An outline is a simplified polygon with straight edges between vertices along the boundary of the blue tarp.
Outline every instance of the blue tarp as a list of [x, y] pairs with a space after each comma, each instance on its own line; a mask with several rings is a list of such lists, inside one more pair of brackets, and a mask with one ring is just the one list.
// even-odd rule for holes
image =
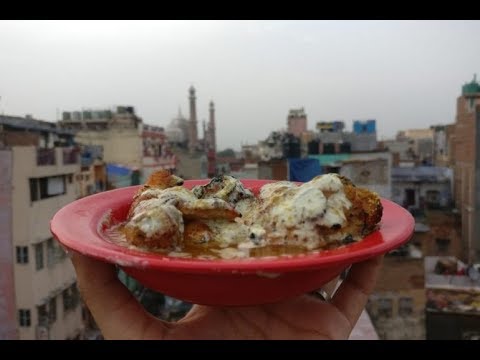
[[107, 174], [108, 180], [114, 188], [119, 188], [128, 186], [132, 185], [132, 170], [129, 168], [124, 166], [112, 164], [107, 164]]
[[288, 159], [289, 171], [289, 180], [292, 181], [306, 182], [321, 174], [322, 173], [318, 159], [304, 158], [306, 159], [293, 158]]
[[107, 164], [107, 172], [108, 174], [117, 175], [121, 176], [130, 175], [131, 170], [130, 169], [126, 167], [113, 164]]

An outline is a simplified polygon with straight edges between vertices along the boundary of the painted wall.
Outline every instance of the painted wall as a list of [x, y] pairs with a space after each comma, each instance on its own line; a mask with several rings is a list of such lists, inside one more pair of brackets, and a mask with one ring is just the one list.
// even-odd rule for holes
[[108, 163], [113, 163], [120, 164], [132, 167], [136, 166], [140, 168], [142, 166], [143, 148], [143, 140], [141, 136], [140, 129], [132, 128], [118, 129], [117, 128], [99, 131], [81, 131], [77, 133], [75, 140], [80, 143], [87, 145], [99, 145], [103, 146], [103, 160]]
[[[12, 253], [15, 257], [15, 246], [27, 246], [29, 250], [29, 262], [25, 264], [14, 264], [14, 271], [16, 302], [16, 309], [29, 309], [31, 313], [31, 327], [19, 327], [20, 339], [36, 339], [37, 313], [37, 306], [45, 303], [46, 299], [59, 295], [63, 289], [75, 282], [75, 273], [72, 265], [68, 258], [49, 268], [47, 264], [47, 252], [46, 241], [52, 237], [49, 227], [49, 223], [54, 214], [61, 208], [76, 199], [78, 192], [78, 188], [75, 179], [80, 170], [80, 164], [63, 165], [62, 148], [56, 148], [56, 164], [47, 166], [36, 166], [36, 147], [12, 147], [13, 172], [12, 181], [14, 185], [12, 191], [12, 203], [13, 227], [12, 232], [13, 246]], [[29, 178], [35, 178], [56, 175], [71, 175], [72, 181], [66, 180], [66, 194], [31, 202], [30, 191]], [[82, 327], [81, 313], [76, 310], [77, 315], [72, 315], [73, 320], [62, 315], [63, 305], [61, 295], [57, 300], [57, 321], [52, 325], [50, 338], [64, 339], [65, 335], [79, 331]], [[35, 244], [43, 244], [43, 252], [44, 268], [36, 271], [35, 251]]]
[[13, 271], [14, 257], [12, 242], [12, 152], [9, 150], [1, 150], [0, 153], [0, 340], [8, 340], [17, 339], [18, 335], [16, 329], [14, 275]]

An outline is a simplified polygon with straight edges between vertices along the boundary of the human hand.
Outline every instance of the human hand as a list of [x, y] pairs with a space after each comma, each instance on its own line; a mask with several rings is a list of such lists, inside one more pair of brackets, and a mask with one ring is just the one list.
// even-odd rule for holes
[[184, 318], [174, 323], [165, 322], [148, 313], [116, 276], [115, 266], [75, 253], [71, 257], [77, 274], [79, 289], [105, 339], [348, 339], [351, 332], [366, 304], [369, 294], [373, 291], [383, 257], [376, 258], [353, 265], [349, 273], [329, 302], [324, 301], [309, 295], [303, 295], [277, 303], [264, 305], [243, 307], [217, 307], [194, 305]]

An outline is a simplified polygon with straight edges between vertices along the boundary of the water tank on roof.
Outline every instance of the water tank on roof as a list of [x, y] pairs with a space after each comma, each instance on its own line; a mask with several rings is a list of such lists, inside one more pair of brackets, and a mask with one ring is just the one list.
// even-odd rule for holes
[[118, 106], [117, 109], [117, 113], [119, 114], [123, 114], [127, 112], [126, 109], [126, 107], [124, 106]]
[[353, 132], [356, 134], [363, 134], [368, 133], [366, 134], [371, 134], [376, 132], [376, 120], [369, 120], [365, 121], [355, 120], [353, 126]]
[[67, 121], [71, 120], [71, 113], [69, 112], [63, 112], [62, 115], [62, 120]]

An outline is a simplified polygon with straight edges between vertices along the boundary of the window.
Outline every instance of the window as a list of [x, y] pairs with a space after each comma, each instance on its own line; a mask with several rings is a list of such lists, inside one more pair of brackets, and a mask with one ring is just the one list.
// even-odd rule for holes
[[392, 299], [388, 298], [380, 298], [378, 301], [378, 314], [379, 316], [388, 317], [392, 317], [392, 307], [393, 303]]
[[49, 238], [46, 243], [47, 245], [47, 266], [49, 267], [53, 266], [55, 262], [54, 253], [54, 242], [53, 238]]
[[30, 190], [30, 197], [32, 202], [35, 201], [55, 196], [65, 194], [66, 190], [66, 186], [65, 186], [67, 175], [63, 175], [59, 176], [55, 176], [38, 178], [29, 178]]
[[68, 180], [69, 184], [73, 183], [73, 174], [69, 174], [68, 176]]
[[22, 327], [27, 327], [31, 326], [31, 317], [30, 310], [25, 309], [21, 309], [18, 311], [19, 321], [19, 325]]
[[438, 208], [440, 205], [440, 192], [436, 190], [428, 190], [426, 193], [426, 201], [429, 207], [432, 208]]
[[48, 314], [46, 305], [42, 305], [37, 307], [37, 313], [38, 321], [38, 325], [41, 326], [47, 327], [48, 325]]
[[68, 288], [63, 291], [62, 295], [64, 312], [71, 310], [76, 308], [79, 302], [80, 298], [76, 283], [74, 283]]
[[56, 321], [57, 317], [57, 306], [56, 299], [55, 297], [51, 299], [50, 298], [49, 305], [49, 313], [48, 311], [49, 322], [52, 323]]
[[435, 239], [438, 252], [447, 252], [449, 248], [450, 243], [450, 239], [437, 238]]
[[65, 252], [57, 241], [52, 238], [50, 238], [46, 241], [47, 251], [47, 267], [51, 267], [60, 262], [66, 257], [66, 253]]
[[28, 257], [28, 247], [24, 246], [17, 246], [16, 249], [16, 255], [17, 263], [20, 264], [27, 264], [29, 260]]
[[32, 178], [30, 180], [29, 178], [30, 192], [31, 202], [39, 200], [39, 196], [38, 179]]
[[35, 257], [36, 269], [37, 271], [43, 269], [44, 267], [44, 260], [43, 243], [41, 243], [35, 245]]
[[401, 297], [400, 299], [399, 297], [398, 310], [398, 314], [403, 317], [409, 316], [412, 315], [413, 311], [413, 299], [410, 297]]

